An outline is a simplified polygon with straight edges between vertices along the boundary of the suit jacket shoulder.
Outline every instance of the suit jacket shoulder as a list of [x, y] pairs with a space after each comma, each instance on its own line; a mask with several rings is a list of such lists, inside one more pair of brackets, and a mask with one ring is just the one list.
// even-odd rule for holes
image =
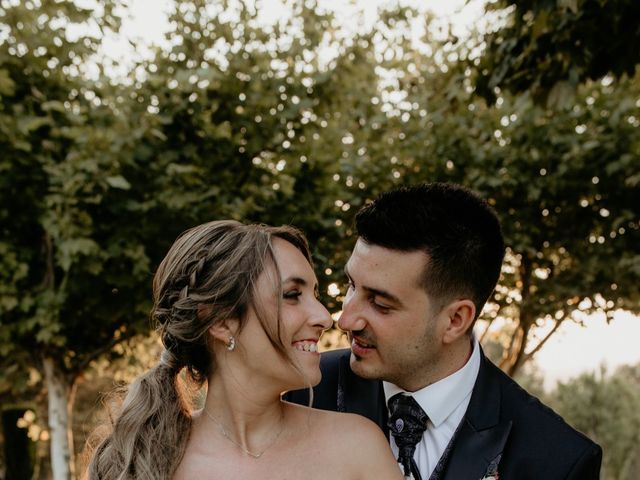
[[[465, 458], [475, 450], [475, 456], [485, 447], [484, 455], [490, 461], [497, 458], [498, 470], [503, 478], [534, 479], [542, 478], [553, 479], [598, 479], [602, 452], [599, 446], [570, 426], [555, 412], [527, 392], [483, 355], [482, 363], [460, 434], [453, 447], [451, 469], [446, 478], [464, 478], [449, 475], [463, 466], [455, 465], [455, 459]], [[493, 439], [481, 448], [483, 439]]]
[[[557, 413], [527, 392], [509, 377], [496, 367], [492, 367], [501, 378], [505, 413], [513, 418], [513, 427], [505, 453], [505, 460], [511, 454], [518, 456], [514, 452], [520, 448], [528, 448], [528, 463], [533, 464], [555, 466], [553, 470], [548, 467], [549, 474], [547, 478], [599, 479], [602, 449], [585, 435], [572, 427]], [[518, 475], [519, 470], [515, 470], [514, 475]]]

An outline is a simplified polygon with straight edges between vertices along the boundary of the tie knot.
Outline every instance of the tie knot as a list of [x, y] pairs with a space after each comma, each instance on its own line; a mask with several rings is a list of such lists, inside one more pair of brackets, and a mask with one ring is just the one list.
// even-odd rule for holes
[[399, 461], [405, 468], [405, 474], [409, 469], [408, 467], [416, 448], [417, 443], [421, 440], [423, 434], [427, 426], [428, 416], [415, 400], [413, 397], [400, 393], [390, 398], [388, 403], [390, 415], [389, 414], [388, 426], [399, 450]]

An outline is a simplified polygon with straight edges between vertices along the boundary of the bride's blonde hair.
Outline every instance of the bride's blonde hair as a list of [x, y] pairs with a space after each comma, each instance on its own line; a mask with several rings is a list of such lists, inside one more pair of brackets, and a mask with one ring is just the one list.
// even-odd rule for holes
[[280, 321], [274, 331], [273, 324], [256, 303], [256, 283], [260, 274], [268, 268], [273, 268], [279, 276], [272, 245], [273, 237], [284, 239], [294, 245], [311, 264], [311, 257], [306, 239], [300, 231], [290, 226], [245, 225], [235, 221], [215, 221], [189, 229], [177, 239], [158, 268], [153, 281], [154, 304], [151, 313], [165, 348], [158, 365], [137, 379], [130, 387], [113, 425], [111, 433], [98, 444], [93, 453], [87, 472], [89, 480], [107, 479], [112, 480], [139, 479], [152, 480], [171, 479], [184, 453], [191, 426], [191, 407], [178, 375], [184, 368], [191, 380], [201, 387], [215, 366], [207, 332], [212, 325], [230, 319], [237, 319], [242, 330], [248, 309], [254, 309], [274, 347], [291, 362], [280, 336]]

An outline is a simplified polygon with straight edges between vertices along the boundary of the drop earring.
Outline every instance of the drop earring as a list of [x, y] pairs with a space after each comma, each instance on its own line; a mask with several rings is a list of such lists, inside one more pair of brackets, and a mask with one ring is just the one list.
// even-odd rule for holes
[[231, 352], [232, 351], [236, 350], [235, 349], [236, 344], [235, 339], [232, 335], [230, 338], [229, 336], [229, 340], [226, 346], [226, 349]]

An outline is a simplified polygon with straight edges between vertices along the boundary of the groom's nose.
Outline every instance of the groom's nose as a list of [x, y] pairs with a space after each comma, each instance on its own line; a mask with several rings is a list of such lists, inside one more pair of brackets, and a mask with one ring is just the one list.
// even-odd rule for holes
[[338, 320], [338, 325], [341, 330], [346, 331], [358, 331], [363, 329], [366, 325], [366, 320], [362, 314], [362, 309], [359, 303], [356, 293], [350, 290], [345, 297], [342, 307], [342, 312]]

